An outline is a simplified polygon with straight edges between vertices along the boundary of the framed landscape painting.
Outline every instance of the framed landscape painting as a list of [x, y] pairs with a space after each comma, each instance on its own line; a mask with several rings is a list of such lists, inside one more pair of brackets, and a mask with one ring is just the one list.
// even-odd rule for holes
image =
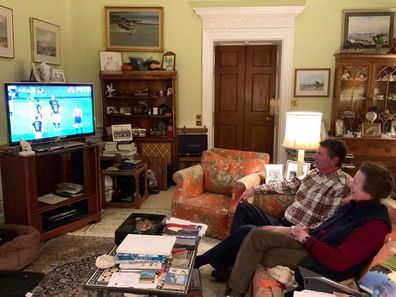
[[343, 11], [343, 25], [342, 46], [343, 50], [349, 49], [352, 45], [357, 45], [361, 48], [375, 48], [375, 44], [373, 40], [373, 36], [381, 34], [384, 36], [384, 42], [381, 47], [390, 47], [390, 40], [392, 39], [394, 30], [394, 11], [368, 11], [358, 10], [356, 11]]
[[294, 97], [329, 97], [329, 88], [330, 68], [325, 69], [295, 69], [295, 84]]
[[14, 49], [13, 28], [13, 10], [0, 5], [0, 57], [14, 58]]
[[35, 62], [45, 62], [48, 64], [60, 64], [60, 27], [56, 25], [34, 18], [30, 18], [30, 19], [32, 60]]
[[129, 51], [142, 51], [163, 52], [163, 7], [115, 7], [105, 6], [106, 28], [106, 46], [107, 50]]

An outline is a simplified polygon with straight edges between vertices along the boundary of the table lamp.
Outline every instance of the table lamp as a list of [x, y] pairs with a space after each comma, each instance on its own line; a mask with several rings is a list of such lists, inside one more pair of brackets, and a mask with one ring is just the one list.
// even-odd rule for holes
[[286, 148], [298, 150], [297, 167], [297, 177], [303, 176], [303, 170], [304, 158], [305, 150], [317, 150], [320, 140], [321, 121], [322, 113], [314, 112], [286, 112], [286, 126], [285, 137], [282, 146]]

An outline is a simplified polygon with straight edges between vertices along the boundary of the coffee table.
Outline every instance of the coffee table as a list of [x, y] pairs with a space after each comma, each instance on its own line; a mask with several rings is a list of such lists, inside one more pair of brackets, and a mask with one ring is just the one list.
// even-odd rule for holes
[[[106, 283], [98, 281], [98, 280], [104, 272], [104, 269], [96, 269], [95, 271], [85, 284], [84, 288], [88, 290], [96, 291], [98, 297], [105, 296], [112, 292], [118, 292], [138, 294], [146, 295], [165, 296], [177, 296], [198, 297], [202, 297], [202, 288], [200, 278], [200, 274], [199, 270], [193, 269], [194, 262], [197, 252], [197, 246], [193, 249], [188, 250], [187, 255], [188, 260], [189, 258], [189, 263], [188, 270], [189, 268], [188, 279], [187, 284], [182, 291], [159, 288], [153, 289], [145, 289], [130, 287], [109, 287]], [[115, 255], [117, 246], [116, 244], [109, 253], [109, 255]], [[170, 268], [168, 264], [166, 271]], [[192, 275], [194, 276], [192, 282]]]

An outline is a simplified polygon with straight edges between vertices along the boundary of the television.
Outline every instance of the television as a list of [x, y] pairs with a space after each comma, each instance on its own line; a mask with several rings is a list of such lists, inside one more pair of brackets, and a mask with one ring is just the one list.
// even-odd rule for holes
[[79, 138], [95, 134], [93, 85], [84, 83], [45, 83], [19, 82], [17, 83], [4, 83], [4, 92], [8, 134], [8, 141], [10, 146], [19, 144], [20, 138], [32, 144], [48, 142], [62, 139]]

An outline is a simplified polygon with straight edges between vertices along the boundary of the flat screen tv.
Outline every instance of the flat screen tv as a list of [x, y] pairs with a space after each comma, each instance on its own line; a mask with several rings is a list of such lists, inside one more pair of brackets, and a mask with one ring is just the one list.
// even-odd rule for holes
[[4, 83], [4, 92], [8, 133], [8, 141], [10, 146], [19, 144], [20, 138], [33, 144], [43, 142], [47, 142], [59, 139], [79, 138], [95, 134], [93, 85], [82, 83], [38, 83], [25, 82], [21, 83]]

